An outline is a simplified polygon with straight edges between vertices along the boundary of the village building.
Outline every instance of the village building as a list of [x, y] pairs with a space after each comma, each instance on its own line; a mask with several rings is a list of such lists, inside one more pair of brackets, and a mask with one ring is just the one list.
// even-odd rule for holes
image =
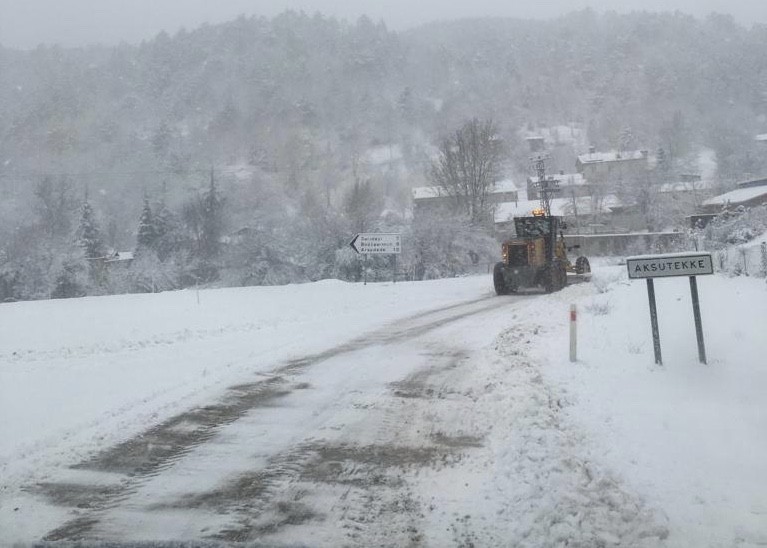
[[103, 263], [109, 266], [118, 266], [127, 267], [131, 264], [134, 259], [134, 252], [130, 251], [109, 251], [106, 256], [102, 258]]
[[[592, 191], [590, 182], [580, 173], [567, 173], [560, 171], [560, 173], [549, 178], [555, 180], [559, 189], [557, 196], [570, 198], [575, 197], [579, 198], [591, 195]], [[527, 195], [528, 199], [535, 200], [539, 199], [538, 182], [539, 178], [537, 176], [527, 177]]]
[[702, 203], [701, 213], [715, 214], [724, 210], [728, 210], [735, 209], [739, 207], [751, 207], [763, 205], [767, 205], [767, 177], [742, 182], [737, 184], [737, 188], [726, 193], [709, 198]]
[[595, 148], [591, 146], [590, 153], [577, 156], [576, 165], [576, 171], [592, 184], [617, 184], [645, 173], [650, 168], [648, 151], [625, 151], [597, 152]]
[[[616, 196], [611, 194], [599, 200], [593, 200], [590, 196], [553, 198], [550, 203], [552, 215], [561, 217], [570, 225], [570, 232], [577, 233], [593, 233], [607, 230], [605, 225], [593, 221], [611, 216], [611, 208], [619, 206], [620, 202]], [[506, 232], [513, 229], [515, 217], [533, 216], [533, 211], [541, 208], [540, 199], [526, 199], [498, 204], [494, 212], [495, 228], [501, 232]]]
[[[433, 210], [452, 207], [455, 202], [455, 196], [442, 187], [436, 186], [427, 186], [423, 187], [413, 187], [412, 194], [415, 214]], [[518, 201], [519, 191], [517, 185], [510, 178], [497, 182], [492, 186], [487, 195], [489, 205], [494, 206], [501, 203]]]

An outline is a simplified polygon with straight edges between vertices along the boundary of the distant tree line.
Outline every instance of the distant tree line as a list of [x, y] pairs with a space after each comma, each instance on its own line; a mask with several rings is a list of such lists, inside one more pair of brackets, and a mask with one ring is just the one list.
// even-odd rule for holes
[[[436, 23], [397, 33], [364, 17], [352, 23], [290, 11], [273, 18], [245, 18], [170, 35], [163, 33], [138, 45], [73, 49], [43, 46], [27, 51], [0, 50], [0, 297], [14, 299], [159, 290], [198, 284], [247, 285], [296, 282], [326, 278], [361, 279], [362, 264], [346, 244], [356, 231], [402, 231], [410, 242], [400, 260], [403, 275], [419, 278], [461, 274], [469, 270], [468, 260], [491, 260], [496, 246], [487, 225], [487, 186], [503, 174], [523, 182], [530, 158], [520, 130], [561, 125], [582, 128], [584, 141], [603, 150], [643, 146], [663, 153], [660, 167], [645, 180], [626, 182], [619, 194], [639, 207], [648, 228], [660, 226], [671, 214], [655, 192], [659, 185], [694, 165], [702, 147], [714, 151], [722, 189], [739, 179], [767, 171], [767, 156], [753, 136], [767, 132], [767, 33], [760, 26], [745, 27], [722, 15], [700, 20], [680, 14], [601, 14], [585, 10], [547, 21], [492, 19]], [[455, 209], [443, 215], [412, 217], [410, 188], [437, 184], [455, 197]], [[578, 145], [554, 137], [553, 169], [571, 169]], [[136, 252], [129, 267], [94, 267], [109, 250]], [[368, 262], [372, 277], [383, 276], [390, 265], [385, 257]], [[213, 187], [207, 169], [217, 165]]]

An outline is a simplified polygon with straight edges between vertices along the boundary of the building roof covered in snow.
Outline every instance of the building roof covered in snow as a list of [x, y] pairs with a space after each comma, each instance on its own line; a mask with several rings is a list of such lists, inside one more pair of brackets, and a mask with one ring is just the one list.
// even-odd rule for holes
[[134, 252], [130, 251], [113, 251], [108, 253], [104, 259], [104, 261], [108, 263], [128, 261], [132, 261], [134, 258]]
[[578, 161], [583, 164], [627, 161], [644, 159], [648, 157], [647, 151], [638, 151], [628, 151], [592, 152], [578, 156]]
[[[416, 187], [412, 188], [412, 195], [414, 200], [421, 200], [450, 197], [451, 195], [445, 188], [437, 186], [426, 186], [422, 187]], [[489, 194], [495, 194], [513, 192], [517, 192], [518, 188], [512, 179], [506, 179], [501, 181], [496, 182], [493, 187], [489, 192]]]
[[[494, 217], [496, 223], [503, 223], [512, 221], [514, 217], [532, 216], [533, 210], [541, 208], [539, 200], [524, 200], [516, 202], [506, 202], [497, 204]], [[551, 213], [555, 216], [573, 216], [576, 204], [579, 214], [588, 215], [592, 214], [593, 204], [593, 200], [589, 197], [577, 198], [575, 204], [571, 198], [555, 198], [551, 200]], [[608, 195], [601, 201], [599, 213], [610, 213], [612, 207], [620, 205], [619, 199], [614, 195]]]
[[761, 203], [767, 203], [767, 185], [758, 186], [742, 187], [731, 191], [708, 199], [703, 202], [703, 206], [721, 206], [730, 205], [734, 206], [743, 205], [753, 205]]
[[412, 195], [414, 200], [420, 200], [444, 197], [449, 197], [450, 195], [444, 187], [434, 186], [424, 186], [422, 187], [414, 187], [411, 189]]
[[710, 188], [710, 182], [700, 180], [694, 181], [686, 181], [677, 181], [668, 183], [664, 183], [659, 186], [659, 193], [679, 193], [700, 191], [705, 190]]
[[403, 154], [400, 145], [396, 144], [387, 144], [369, 148], [364, 154], [363, 158], [366, 163], [377, 166], [402, 160]]
[[[583, 174], [577, 173], [560, 173], [558, 174], [550, 175], [549, 177], [559, 181], [560, 187], [577, 186], [581, 186], [587, 184], [587, 182]], [[535, 184], [539, 181], [537, 176], [532, 176], [528, 178], [530, 183]]]

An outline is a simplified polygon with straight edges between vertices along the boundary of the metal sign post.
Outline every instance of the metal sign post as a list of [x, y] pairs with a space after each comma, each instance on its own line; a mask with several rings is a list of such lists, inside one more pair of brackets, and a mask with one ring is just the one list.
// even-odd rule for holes
[[652, 278], [646, 280], [647, 284], [647, 288], [651, 322], [651, 327], [653, 339], [653, 346], [654, 350], [655, 364], [662, 365], [662, 360], [659, 330], [657, 311], [654, 287], [654, 282]]
[[397, 268], [397, 256], [395, 253], [393, 256], [393, 283], [396, 284]]
[[654, 287], [654, 278], [688, 276], [690, 280], [690, 287], [698, 350], [699, 360], [703, 365], [707, 363], [700, 311], [696, 275], [713, 275], [713, 261], [710, 253], [697, 252], [695, 253], [669, 254], [648, 256], [627, 257], [627, 266], [629, 279], [646, 279], [650, 312], [654, 351], [656, 364], [662, 365], [662, 361], [657, 312]]
[[702, 329], [702, 324], [700, 311], [696, 277], [691, 275], [689, 279], [690, 285], [694, 318], [695, 323], [699, 357], [699, 361], [704, 364], [707, 364], [705, 346]]

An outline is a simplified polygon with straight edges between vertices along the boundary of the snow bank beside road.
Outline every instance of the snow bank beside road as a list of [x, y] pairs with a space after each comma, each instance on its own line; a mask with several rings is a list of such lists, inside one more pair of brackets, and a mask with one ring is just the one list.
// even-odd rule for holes
[[[686, 546], [764, 545], [767, 539], [767, 398], [767, 289], [763, 280], [717, 276], [698, 277], [702, 315], [709, 365], [699, 365], [688, 279], [684, 278], [664, 279], [655, 283], [664, 366], [655, 366], [645, 282], [626, 280], [625, 267], [609, 267], [597, 270], [593, 285], [575, 286], [530, 305], [545, 313], [537, 315], [547, 334], [540, 339], [536, 353], [546, 361], [545, 377], [563, 389], [569, 414], [592, 434], [595, 460], [605, 462], [652, 505], [665, 511], [670, 521], [669, 545]], [[579, 363], [568, 363], [567, 312], [570, 301], [579, 303]]]

